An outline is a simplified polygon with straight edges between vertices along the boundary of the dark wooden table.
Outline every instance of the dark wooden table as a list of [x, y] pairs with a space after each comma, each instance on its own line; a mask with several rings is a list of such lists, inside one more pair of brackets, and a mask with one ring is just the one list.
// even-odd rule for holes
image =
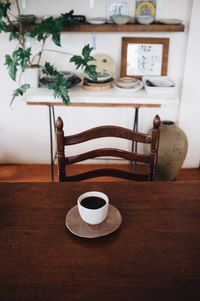
[[[158, 182], [156, 183], [13, 183], [0, 183], [0, 301], [81, 301], [171, 301], [200, 301], [200, 182]], [[76, 204], [77, 197], [82, 193], [90, 190], [98, 190], [107, 193], [112, 204], [120, 210], [123, 220], [121, 227], [115, 232], [108, 236], [96, 239], [79, 238], [70, 233], [65, 226], [65, 217], [68, 210]]]

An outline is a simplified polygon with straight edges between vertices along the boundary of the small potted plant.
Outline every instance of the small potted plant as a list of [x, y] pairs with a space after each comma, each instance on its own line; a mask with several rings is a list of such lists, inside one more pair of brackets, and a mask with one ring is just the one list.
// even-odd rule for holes
[[[41, 73], [49, 77], [53, 77], [53, 81], [46, 86], [54, 91], [54, 97], [59, 97], [65, 104], [69, 103], [70, 99], [68, 94], [69, 86], [68, 80], [63, 73], [58, 71], [50, 62], [46, 62], [41, 66], [41, 59], [45, 50], [46, 52], [45, 46], [47, 39], [51, 38], [54, 44], [61, 47], [61, 33], [64, 27], [69, 26], [75, 26], [78, 24], [73, 17], [73, 11], [68, 12], [56, 17], [49, 17], [42, 20], [39, 24], [27, 25], [27, 20], [31, 18], [31, 16], [22, 15], [20, 9], [19, 0], [9, 1], [10, 0], [2, 1], [0, 0], [0, 33], [5, 32], [9, 33], [9, 40], [17, 39], [17, 47], [11, 54], [7, 54], [5, 58], [5, 65], [6, 65], [10, 76], [12, 80], [16, 81], [17, 75], [19, 72], [19, 87], [13, 92], [13, 96], [11, 102], [12, 103], [15, 97], [23, 95], [31, 85], [26, 82], [21, 85], [21, 75], [27, 71], [35, 68], [39, 68]], [[95, 59], [91, 55], [92, 48], [87, 44], [82, 50], [81, 55], [73, 55], [69, 61], [75, 64], [77, 69], [82, 68], [84, 72], [92, 79], [96, 80], [96, 67], [89, 63]], [[33, 39], [39, 42], [40, 49], [37, 53], [33, 53], [32, 47], [28, 46], [27, 39]], [[18, 13], [14, 15], [13, 10]], [[30, 20], [34, 21], [34, 18]]]

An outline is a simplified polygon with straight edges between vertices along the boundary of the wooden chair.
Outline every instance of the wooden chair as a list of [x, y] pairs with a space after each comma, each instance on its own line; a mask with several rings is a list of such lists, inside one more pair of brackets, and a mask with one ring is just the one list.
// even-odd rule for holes
[[[151, 181], [155, 180], [156, 176], [157, 157], [158, 155], [160, 118], [157, 114], [153, 121], [153, 127], [151, 135], [141, 133], [117, 126], [101, 126], [90, 129], [80, 133], [69, 136], [64, 136], [63, 125], [62, 119], [59, 116], [56, 122], [57, 157], [58, 163], [58, 174], [60, 182], [77, 181], [103, 176], [116, 177], [130, 180]], [[150, 154], [142, 154], [115, 148], [101, 148], [90, 151], [73, 156], [65, 156], [65, 146], [68, 146], [77, 144], [102, 137], [114, 137], [127, 139], [137, 143], [145, 143], [150, 145]], [[119, 169], [108, 168], [104, 169], [97, 169], [73, 175], [69, 175], [67, 169], [68, 166], [88, 159], [92, 159], [106, 156], [117, 157], [131, 161], [139, 162], [148, 166], [146, 174], [141, 174], [130, 171], [130, 172]]]

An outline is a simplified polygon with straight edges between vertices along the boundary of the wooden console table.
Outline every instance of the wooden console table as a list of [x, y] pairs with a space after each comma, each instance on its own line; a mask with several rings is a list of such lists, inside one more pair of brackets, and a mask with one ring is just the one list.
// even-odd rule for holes
[[[88, 91], [83, 89], [80, 84], [76, 86], [69, 90], [70, 102], [69, 106], [88, 107], [111, 107], [115, 108], [124, 107], [134, 108], [134, 117], [133, 130], [138, 130], [139, 112], [139, 108], [158, 108], [166, 104], [179, 104], [179, 99], [177, 95], [150, 95], [143, 89], [135, 93], [128, 92], [122, 91], [114, 87], [112, 89], [103, 91]], [[55, 157], [53, 151], [53, 131], [55, 128], [55, 115], [54, 106], [62, 106], [69, 107], [60, 100], [53, 97], [52, 91], [46, 88], [39, 88], [37, 89], [31, 89], [26, 95], [26, 102], [28, 105], [47, 106], [49, 110], [50, 143], [51, 163], [51, 181], [54, 182], [54, 169], [53, 171]], [[136, 150], [138, 145], [131, 146]]]

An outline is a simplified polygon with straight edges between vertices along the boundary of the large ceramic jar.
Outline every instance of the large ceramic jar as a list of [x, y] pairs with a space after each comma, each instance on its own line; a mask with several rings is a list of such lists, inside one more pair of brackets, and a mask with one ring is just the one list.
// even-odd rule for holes
[[160, 139], [158, 156], [157, 173], [157, 180], [175, 180], [183, 163], [186, 156], [188, 143], [187, 142], [187, 138], [183, 130], [178, 127], [174, 122], [165, 120], [167, 121], [162, 121], [160, 128]]
[[157, 180], [175, 180], [181, 167], [182, 167], [184, 160], [186, 156], [188, 143], [187, 142], [187, 138], [183, 130], [178, 127], [174, 122], [170, 121], [162, 121], [160, 129], [160, 139], [158, 156], [157, 175]]

